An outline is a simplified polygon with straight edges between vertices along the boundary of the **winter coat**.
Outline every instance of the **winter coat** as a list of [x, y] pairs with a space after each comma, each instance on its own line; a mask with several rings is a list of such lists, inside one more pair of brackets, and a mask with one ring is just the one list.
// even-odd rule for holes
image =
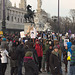
[[33, 58], [31, 57], [24, 57], [24, 65], [25, 71], [25, 75], [38, 75], [38, 68], [34, 61], [33, 62]]
[[22, 62], [25, 55], [25, 52], [23, 48], [24, 46], [25, 45], [21, 44], [17, 47], [16, 51], [17, 49], [18, 57], [18, 64], [21, 60]]
[[73, 45], [74, 47], [73, 48], [72, 57], [70, 65], [73, 66], [75, 66], [75, 45]]
[[[72, 43], [71, 42], [67, 42], [68, 52], [70, 52], [70, 58], [72, 55], [72, 48], [71, 50]], [[68, 55], [69, 57], [69, 54]]]
[[68, 64], [67, 57], [67, 53], [69, 51], [65, 49], [63, 53], [63, 60], [64, 64], [68, 65], [66, 64]]
[[46, 52], [49, 48], [49, 44], [45, 44], [45, 46], [43, 50], [43, 54], [46, 55]]
[[43, 52], [42, 47], [40, 44], [35, 44], [35, 49], [37, 52], [38, 57], [42, 57], [43, 56]]
[[49, 60], [51, 53], [53, 49], [48, 49], [46, 52], [46, 61], [49, 62]]
[[59, 60], [59, 56], [55, 55], [54, 52], [53, 50], [50, 56], [50, 61], [49, 62], [51, 70], [51, 73], [55, 75], [56, 73], [56, 75], [59, 74], [60, 75], [61, 63], [60, 58]]
[[5, 48], [4, 50], [1, 50], [1, 57], [2, 55], [1, 59], [1, 63], [8, 63], [8, 55], [9, 57], [8, 52]]
[[10, 58], [11, 56], [10, 62], [10, 66], [13, 67], [17, 67], [18, 65], [17, 66], [18, 62], [17, 60], [18, 56], [17, 51], [16, 52], [16, 47], [12, 47], [9, 53]]

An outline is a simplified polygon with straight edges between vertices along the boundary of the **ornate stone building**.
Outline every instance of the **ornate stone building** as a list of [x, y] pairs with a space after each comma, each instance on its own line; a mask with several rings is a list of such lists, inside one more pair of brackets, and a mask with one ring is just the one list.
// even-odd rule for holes
[[[5, 23], [6, 28], [6, 32], [10, 32], [8, 33], [12, 32], [13, 32], [13, 33], [17, 31], [18, 32], [25, 30], [24, 29], [24, 24], [25, 26], [24, 20], [25, 22], [24, 15], [26, 12], [26, 6], [27, 6], [26, 2], [27, 4], [26, 0], [20, 0], [19, 7], [18, 9], [16, 6], [16, 5], [15, 3], [13, 8], [12, 6], [12, 2], [11, 4], [10, 0], [5, 0], [5, 17], [6, 25]], [[38, 31], [42, 31], [47, 29], [48, 26], [46, 27], [48, 16], [48, 15], [45, 11], [41, 9], [42, 4], [42, 0], [37, 0], [37, 12], [35, 13], [36, 15], [35, 19], [34, 17], [35, 25], [35, 26]], [[2, 26], [3, 16], [3, 0], [0, 0], [0, 30], [2, 30]]]
[[[5, 21], [6, 21], [5, 27], [6, 26], [6, 32], [13, 32], [13, 33], [17, 31], [19, 32], [19, 31], [23, 31], [24, 30], [24, 15], [26, 13], [26, 7], [23, 6], [26, 6], [26, 3], [24, 4], [24, 2], [25, 0], [21, 0], [21, 2], [20, 5], [21, 7], [20, 8], [16, 8], [16, 4], [14, 5], [14, 7], [12, 7], [12, 3], [9, 0], [5, 0]], [[0, 30], [2, 30], [2, 20], [3, 20], [3, 0], [0, 0]], [[23, 1], [23, 2], [22, 2]], [[23, 4], [22, 3], [23, 3]], [[21, 5], [22, 5], [22, 6]]]

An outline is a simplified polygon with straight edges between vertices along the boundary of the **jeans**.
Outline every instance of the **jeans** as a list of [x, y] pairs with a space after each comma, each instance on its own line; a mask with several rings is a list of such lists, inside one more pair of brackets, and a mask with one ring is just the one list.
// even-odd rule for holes
[[18, 62], [18, 75], [22, 75], [22, 69], [23, 61], [19, 61], [21, 62]]
[[1, 58], [0, 60], [0, 75], [1, 75]]
[[5, 72], [7, 67], [7, 63], [1, 63], [1, 75], [5, 75]]
[[63, 52], [61, 55], [61, 61], [63, 61]]
[[49, 62], [47, 62], [47, 68], [46, 66], [47, 72], [50, 72], [50, 69]]
[[17, 67], [11, 67], [11, 75], [17, 75]]
[[70, 75], [75, 75], [75, 66], [70, 66]]
[[39, 68], [39, 72], [41, 69], [42, 57], [38, 57]]
[[45, 66], [46, 60], [46, 55], [43, 55], [42, 62], [42, 69], [45, 70]]

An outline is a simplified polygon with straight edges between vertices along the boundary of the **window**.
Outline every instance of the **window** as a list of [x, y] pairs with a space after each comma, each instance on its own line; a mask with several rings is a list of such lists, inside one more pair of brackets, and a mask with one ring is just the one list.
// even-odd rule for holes
[[19, 23], [19, 19], [18, 17], [18, 21]]
[[21, 19], [21, 24], [22, 22], [22, 17]]
[[12, 23], [13, 21], [13, 15], [11, 19], [12, 19]]

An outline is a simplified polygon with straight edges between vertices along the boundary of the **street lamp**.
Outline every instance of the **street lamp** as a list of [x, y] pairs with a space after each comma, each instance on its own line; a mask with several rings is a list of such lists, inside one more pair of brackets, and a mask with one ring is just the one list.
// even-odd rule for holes
[[3, 15], [2, 26], [2, 30], [4, 34], [5, 32], [6, 27], [5, 24], [6, 26], [5, 15], [5, 0], [3, 0]]
[[60, 32], [59, 20], [59, 0], [58, 1], [58, 32]]

